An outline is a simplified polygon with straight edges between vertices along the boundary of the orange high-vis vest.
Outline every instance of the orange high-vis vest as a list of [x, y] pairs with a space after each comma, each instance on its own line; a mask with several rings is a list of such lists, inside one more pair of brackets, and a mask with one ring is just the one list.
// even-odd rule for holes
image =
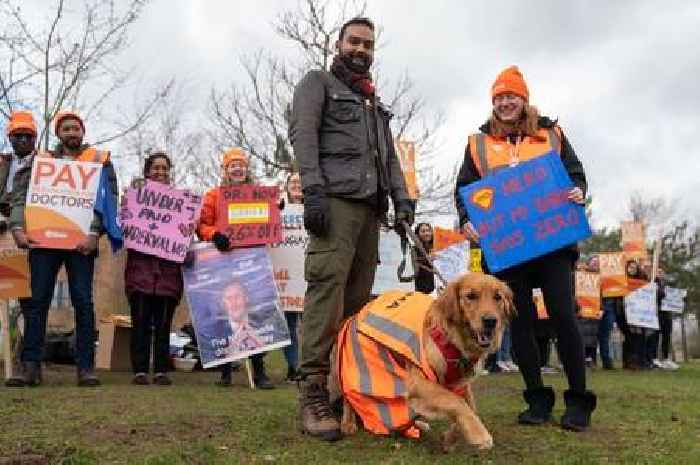
[[533, 159], [543, 155], [553, 150], [561, 154], [562, 129], [556, 126], [552, 128], [542, 128], [538, 130], [537, 136], [525, 136], [519, 144], [513, 144], [506, 138], [495, 137], [481, 133], [469, 135], [470, 153], [475, 166], [483, 178], [495, 171], [512, 165], [516, 163]]
[[419, 437], [420, 431], [413, 425], [417, 415], [408, 405], [406, 384], [409, 362], [419, 369], [427, 379], [437, 383], [437, 377], [428, 363], [423, 338], [423, 324], [434, 298], [421, 293], [408, 293], [401, 291], [389, 291], [368, 304], [357, 314], [346, 321], [338, 335], [337, 364], [341, 387], [344, 396], [362, 420], [365, 429], [375, 434], [387, 435], [396, 432], [409, 437]]
[[[81, 152], [79, 156], [74, 159], [74, 161], [85, 162], [91, 162], [105, 164], [110, 158], [110, 152], [98, 150], [92, 147], [88, 147]], [[52, 152], [41, 152], [36, 155], [40, 157], [50, 158], [54, 158]]]

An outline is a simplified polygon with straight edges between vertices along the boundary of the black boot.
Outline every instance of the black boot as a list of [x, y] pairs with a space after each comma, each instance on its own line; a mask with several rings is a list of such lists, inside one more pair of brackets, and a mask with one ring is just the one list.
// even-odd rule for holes
[[592, 391], [586, 391], [582, 393], [568, 390], [564, 392], [564, 398], [566, 406], [565, 412], [561, 419], [561, 426], [565, 429], [578, 432], [585, 431], [590, 426], [592, 413], [595, 409], [597, 404], [597, 397]]
[[5, 385], [8, 387], [13, 387], [36, 386], [40, 385], [42, 380], [41, 367], [40, 362], [24, 362], [19, 364], [15, 369], [15, 373], [13, 376], [6, 380]]
[[529, 408], [518, 415], [518, 421], [520, 424], [535, 425], [541, 425], [551, 420], [551, 414], [555, 401], [555, 395], [553, 389], [549, 386], [523, 391], [524, 398]]
[[259, 355], [251, 356], [251, 360], [253, 367], [253, 380], [256, 388], [264, 390], [269, 390], [275, 388], [274, 386], [266, 374], [265, 370], [264, 361], [263, 357]]
[[232, 374], [233, 368], [231, 363], [227, 363], [221, 366], [221, 379], [216, 383], [220, 386], [226, 387], [231, 386], [232, 382]]

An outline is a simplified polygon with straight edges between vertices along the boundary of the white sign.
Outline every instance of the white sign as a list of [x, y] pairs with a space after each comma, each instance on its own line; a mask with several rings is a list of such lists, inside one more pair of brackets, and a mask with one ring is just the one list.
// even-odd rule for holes
[[433, 262], [434, 267], [444, 278], [448, 284], [469, 271], [468, 266], [470, 262], [470, 249], [468, 241], [463, 241], [452, 245], [435, 253], [435, 258]]
[[270, 255], [272, 260], [275, 278], [278, 288], [280, 303], [283, 311], [303, 312], [306, 285], [304, 270], [305, 249], [309, 239], [308, 234], [304, 227], [303, 218], [303, 205], [295, 204], [287, 204], [281, 213], [282, 233], [282, 242], [270, 246]]
[[661, 311], [664, 311], [678, 313], [683, 313], [684, 307], [684, 300], [687, 294], [687, 290], [683, 289], [679, 289], [670, 287], [665, 287], [665, 297], [661, 303]]
[[624, 299], [624, 306], [628, 325], [659, 330], [657, 310], [657, 285], [654, 283], [650, 283], [627, 295]]

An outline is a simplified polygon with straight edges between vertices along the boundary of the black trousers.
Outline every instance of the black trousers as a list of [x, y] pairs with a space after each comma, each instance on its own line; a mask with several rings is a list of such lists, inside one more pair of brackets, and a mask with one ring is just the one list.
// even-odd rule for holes
[[672, 312], [658, 311], [659, 331], [655, 331], [649, 338], [648, 343], [647, 354], [648, 358], [653, 360], [658, 357], [659, 339], [661, 342], [661, 359], [665, 360], [670, 358], [671, 337], [672, 333], [673, 316]]
[[498, 278], [506, 282], [514, 293], [514, 301], [517, 313], [511, 324], [513, 349], [518, 360], [518, 364], [528, 390], [542, 387], [540, 351], [535, 336], [534, 326], [537, 316], [532, 300], [532, 288], [541, 288], [550, 319], [557, 338], [560, 357], [571, 390], [583, 393], [586, 388], [584, 355], [582, 340], [575, 315], [574, 297], [573, 258], [570, 250], [562, 249], [497, 274]]
[[132, 367], [134, 373], [149, 373], [151, 349], [153, 345], [154, 373], [167, 373], [169, 366], [169, 339], [172, 320], [177, 303], [176, 298], [144, 294], [140, 292], [133, 292], [129, 297], [131, 311], [132, 325], [131, 340], [130, 344]]

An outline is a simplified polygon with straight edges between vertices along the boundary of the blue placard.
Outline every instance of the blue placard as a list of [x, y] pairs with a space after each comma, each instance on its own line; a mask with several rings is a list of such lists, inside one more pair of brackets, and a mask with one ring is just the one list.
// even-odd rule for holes
[[480, 235], [480, 243], [490, 272], [498, 272], [590, 237], [591, 232], [583, 206], [574, 204], [567, 199], [568, 192], [574, 187], [557, 153], [552, 151], [544, 155], [509, 168], [500, 170], [482, 180], [461, 188], [459, 194], [472, 223]]

